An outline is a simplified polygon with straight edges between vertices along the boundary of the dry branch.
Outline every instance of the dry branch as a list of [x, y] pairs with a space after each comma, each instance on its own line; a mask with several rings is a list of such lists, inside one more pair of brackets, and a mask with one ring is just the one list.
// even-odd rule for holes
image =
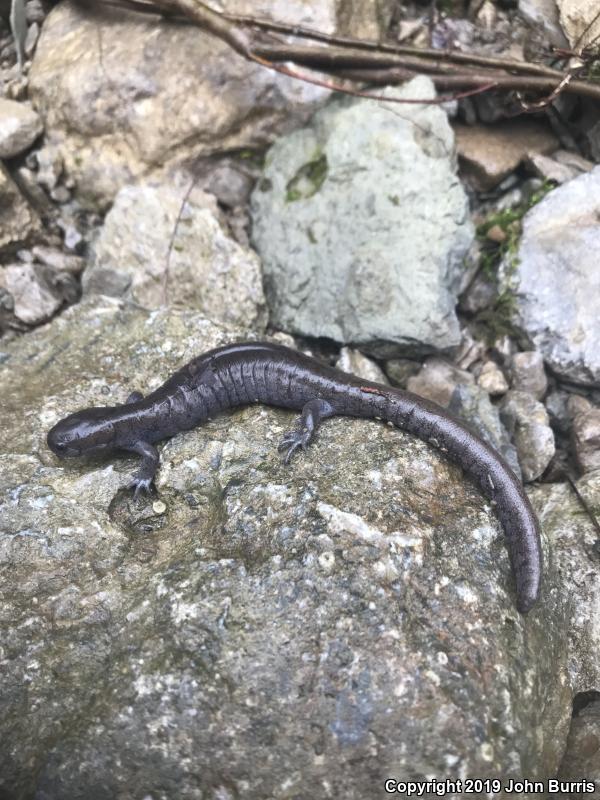
[[[401, 83], [418, 74], [428, 74], [437, 87], [454, 93], [444, 100], [490, 90], [518, 93], [523, 106], [528, 110], [538, 110], [549, 105], [563, 92], [600, 101], [600, 83], [580, 77], [576, 79], [569, 69], [559, 70], [545, 65], [454, 51], [385, 44], [326, 34], [312, 29], [259, 18], [217, 12], [201, 0], [85, 0], [92, 5], [110, 5], [148, 14], [158, 14], [171, 20], [186, 21], [221, 39], [242, 57], [292, 77], [334, 90], [356, 95], [382, 99], [360, 88], [339, 84], [340, 80], [376, 85], [391, 85]], [[333, 81], [304, 74], [301, 69], [310, 69], [333, 77]], [[520, 97], [525, 93], [537, 95], [528, 103]], [[386, 97], [387, 102], [416, 102]], [[429, 103], [438, 101], [424, 100], [419, 102]]]

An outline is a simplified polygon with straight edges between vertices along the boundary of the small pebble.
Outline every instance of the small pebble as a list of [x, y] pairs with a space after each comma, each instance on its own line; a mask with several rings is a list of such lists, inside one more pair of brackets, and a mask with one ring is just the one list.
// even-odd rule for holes
[[166, 511], [167, 505], [162, 501], [159, 500], [154, 502], [152, 506], [154, 513], [158, 514], [162, 514]]

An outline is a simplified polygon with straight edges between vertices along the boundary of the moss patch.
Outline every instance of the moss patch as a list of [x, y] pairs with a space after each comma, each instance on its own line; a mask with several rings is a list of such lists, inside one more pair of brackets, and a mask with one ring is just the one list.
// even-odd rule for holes
[[[482, 245], [480, 261], [480, 270], [485, 279], [499, 287], [498, 270], [502, 263], [505, 274], [509, 278], [515, 272], [518, 265], [518, 246], [522, 232], [522, 220], [526, 213], [541, 200], [553, 187], [552, 182], [546, 182], [526, 200], [514, 208], [506, 209], [491, 214], [478, 226], [476, 234]], [[513, 322], [516, 312], [516, 295], [509, 287], [499, 291], [494, 304], [477, 315], [476, 322], [483, 326], [487, 340], [492, 341], [503, 335], [509, 335], [519, 339], [519, 334]], [[490, 238], [490, 233], [494, 230], [498, 234], [497, 238]]]
[[303, 199], [307, 199], [315, 195], [320, 188], [327, 177], [328, 169], [328, 164], [326, 154], [320, 154], [302, 166], [290, 180], [286, 187], [286, 202], [294, 202]]

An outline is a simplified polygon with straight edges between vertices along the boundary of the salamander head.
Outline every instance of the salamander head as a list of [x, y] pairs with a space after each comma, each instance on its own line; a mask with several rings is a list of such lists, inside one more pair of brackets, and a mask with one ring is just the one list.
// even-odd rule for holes
[[115, 447], [115, 431], [110, 412], [114, 409], [100, 407], [87, 409], [72, 414], [57, 423], [47, 434], [47, 442], [50, 449], [57, 455], [61, 457], [70, 457], [94, 453], [113, 448]]

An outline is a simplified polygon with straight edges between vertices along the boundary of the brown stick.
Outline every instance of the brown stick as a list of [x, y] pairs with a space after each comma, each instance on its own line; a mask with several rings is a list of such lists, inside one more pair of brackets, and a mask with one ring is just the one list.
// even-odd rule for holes
[[404, 45], [396, 45], [327, 34], [311, 28], [287, 24], [249, 16], [223, 13], [224, 17], [239, 25], [246, 25], [299, 38], [305, 38], [360, 50], [374, 51], [441, 60], [519, 72], [529, 74], [545, 75], [559, 79], [563, 76], [561, 72], [545, 65], [497, 57], [490, 57], [454, 50], [426, 48]]
[[[383, 45], [372, 42], [363, 42], [345, 37], [334, 37], [311, 29], [240, 15], [228, 15], [217, 12], [200, 0], [90, 0], [95, 3], [126, 7], [133, 10], [173, 17], [181, 15], [207, 32], [221, 39], [244, 58], [300, 80], [358, 96], [374, 96], [360, 89], [351, 89], [298, 72], [295, 68], [283, 66], [282, 62], [292, 62], [296, 65], [328, 73], [344, 79], [382, 85], [400, 83], [417, 74], [429, 74], [437, 87], [469, 94], [494, 89], [504, 91], [543, 92], [546, 96], [541, 105], [546, 106], [563, 91], [600, 101], [600, 86], [590, 81], [566, 79], [569, 73], [530, 63], [432, 49]], [[295, 43], [258, 41], [254, 33], [246, 29], [253, 28], [326, 42], [328, 46], [304, 45]], [[398, 98], [377, 98], [391, 102], [408, 102]], [[416, 102], [431, 103], [430, 99]]]
[[[547, 93], [553, 93], [557, 87], [557, 83], [549, 78], [518, 76], [499, 73], [495, 74], [490, 72], [480, 73], [466, 71], [450, 75], [443, 75], [431, 74], [430, 76], [436, 87], [447, 89], [466, 89], [490, 83], [495, 84], [491, 88], [504, 91], [537, 91]], [[377, 85], [392, 85], [400, 83], [406, 80], [405, 71], [396, 68], [384, 70], [348, 70], [336, 71], [336, 76], [356, 81], [368, 82]], [[571, 80], [563, 85], [561, 91], [591, 98], [600, 102], [600, 85], [580, 80]], [[561, 82], [567, 76], [561, 74]]]

